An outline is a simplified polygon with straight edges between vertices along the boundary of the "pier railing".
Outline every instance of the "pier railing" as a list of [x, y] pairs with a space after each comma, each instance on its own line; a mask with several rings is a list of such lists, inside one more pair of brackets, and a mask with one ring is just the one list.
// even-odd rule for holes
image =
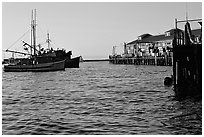
[[138, 65], [149, 65], [164, 66], [171, 66], [173, 65], [173, 61], [172, 57], [161, 57], [151, 56], [148, 56], [144, 57], [131, 57], [133, 58], [127, 57], [129, 58], [125, 57], [127, 58], [123, 57], [125, 58], [119, 57], [113, 57], [109, 58], [109, 62], [113, 64], [123, 64]]

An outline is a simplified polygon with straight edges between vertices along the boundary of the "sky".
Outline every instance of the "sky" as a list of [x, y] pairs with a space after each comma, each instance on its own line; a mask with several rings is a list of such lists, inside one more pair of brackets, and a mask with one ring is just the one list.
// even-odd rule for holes
[[[30, 29], [31, 13], [32, 9], [37, 9], [37, 33], [38, 37], [37, 41], [46, 48], [47, 45], [43, 45], [45, 41], [47, 32], [49, 31], [53, 49], [63, 48], [68, 51], [71, 50], [74, 58], [76, 56], [81, 56], [85, 59], [106, 59], [112, 52], [113, 46], [118, 46], [115, 51], [121, 52], [123, 42], [130, 42], [136, 39], [140, 35], [147, 33], [154, 35], [162, 34], [166, 31], [175, 27], [175, 17], [179, 20], [185, 20], [187, 11], [188, 19], [195, 19], [202, 18], [202, 2], [122, 2], [77, 2], [35, 2], [37, 3], [29, 2], [2, 2], [2, 50], [8, 49], [17, 50], [22, 46], [21, 39], [29, 43], [30, 32], [28, 32]], [[199, 28], [199, 24], [191, 24], [193, 29]], [[3, 58], [9, 56], [2, 52]], [[179, 27], [183, 28], [184, 24], [179, 24]], [[24, 33], [26, 35], [21, 38]]]

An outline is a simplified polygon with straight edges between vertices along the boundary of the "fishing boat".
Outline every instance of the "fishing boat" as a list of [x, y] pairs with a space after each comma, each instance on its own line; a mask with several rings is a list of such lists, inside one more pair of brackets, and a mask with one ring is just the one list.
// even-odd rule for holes
[[76, 58], [71, 58], [72, 52], [73, 51], [67, 51], [63, 49], [59, 50], [61, 49], [53, 50], [54, 49], [50, 46], [51, 41], [49, 37], [49, 33], [47, 33], [47, 38], [46, 43], [48, 44], [47, 47], [48, 47], [45, 51], [42, 47], [41, 51], [39, 51], [39, 55], [37, 56], [38, 60], [42, 63], [52, 61], [54, 60], [55, 61], [65, 60], [65, 68], [79, 68], [79, 64], [81, 56], [75, 57]]
[[65, 68], [79, 68], [79, 64], [81, 57], [81, 56], [73, 58], [69, 59], [66, 59], [65, 62]]
[[[15, 63], [4, 65], [4, 71], [7, 72], [25, 72], [29, 71], [34, 72], [51, 71], [65, 70], [65, 59], [57, 60], [48, 60], [45, 62], [40, 61], [39, 58], [40, 58], [39, 53], [39, 51], [37, 55], [36, 42], [36, 10], [32, 10], [31, 28], [31, 44], [27, 44], [23, 40], [24, 44], [23, 46], [28, 46], [29, 47], [31, 51], [30, 53], [31, 54], [22, 52], [9, 50], [7, 48], [6, 52], [18, 53], [19, 54], [29, 55], [29, 57], [28, 58], [24, 58], [18, 59], [14, 61]], [[26, 47], [26, 51], [27, 50], [29, 49]], [[42, 59], [45, 60], [47, 59]]]
[[79, 68], [79, 64], [81, 56], [75, 57], [76, 58], [71, 58], [72, 53], [71, 51], [67, 52], [64, 50], [49, 50], [48, 53], [44, 53], [40, 55], [37, 56], [37, 58], [39, 61], [39, 62], [43, 63], [52, 61], [56, 61], [65, 60], [65, 68]]
[[65, 60], [61, 60], [63, 61], [53, 62], [38, 64], [29, 64], [31, 65], [27, 64], [19, 65], [20, 64], [12, 65], [4, 65], [4, 71], [7, 72], [30, 72], [28, 71], [33, 72], [43, 72], [52, 71], [65, 70]]

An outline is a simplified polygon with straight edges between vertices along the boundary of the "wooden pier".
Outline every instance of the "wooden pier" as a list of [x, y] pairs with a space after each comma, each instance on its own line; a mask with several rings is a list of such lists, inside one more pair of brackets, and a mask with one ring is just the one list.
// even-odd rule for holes
[[[201, 98], [202, 96], [202, 43], [203, 42], [197, 43], [191, 41], [193, 41], [189, 33], [190, 31], [188, 27], [191, 24], [189, 24], [185, 21], [186, 23], [185, 28], [186, 28], [184, 33], [182, 33], [174, 32], [176, 33], [173, 44], [173, 71], [174, 89], [176, 98], [177, 98], [181, 100], [186, 98], [187, 97], [197, 97]], [[177, 24], [178, 22], [176, 19], [176, 27], [177, 29]], [[201, 36], [201, 41], [202, 41], [202, 37]]]
[[[125, 47], [126, 45], [125, 43], [124, 46], [124, 58], [122, 55], [118, 55], [112, 54], [114, 55], [109, 57], [109, 63], [115, 64], [138, 65], [144, 65], [167, 66], [173, 66], [173, 77], [169, 77], [173, 82], [174, 87], [175, 97], [180, 100], [184, 99], [187, 97], [197, 97], [202, 98], [202, 23], [202, 19], [189, 20], [187, 19], [184, 21], [179, 21], [175, 20], [175, 26], [176, 26], [173, 33], [172, 45], [173, 49], [168, 52], [173, 52], [173, 56], [168, 56], [165, 54], [162, 56], [146, 56], [132, 57], [128, 57], [127, 51]], [[189, 22], [195, 22], [200, 24], [201, 28], [201, 29], [196, 29], [198, 30], [196, 33], [192, 34], [192, 33]], [[185, 30], [183, 31], [177, 28], [177, 23], [183, 23], [181, 22], [185, 23]], [[172, 86], [172, 82], [171, 83]]]
[[171, 66], [173, 65], [173, 61], [172, 57], [158, 57], [148, 56], [146, 57], [141, 57], [127, 58], [117, 57], [113, 57], [109, 59], [109, 62], [113, 64], [125, 64], [129, 65], [127, 64], [132, 65], [148, 65], [163, 66]]
[[185, 45], [175, 46], [174, 49], [174, 59], [173, 66], [174, 86], [175, 96], [181, 99], [186, 97], [189, 96], [198, 96], [202, 94], [202, 44], [195, 44], [191, 45]]

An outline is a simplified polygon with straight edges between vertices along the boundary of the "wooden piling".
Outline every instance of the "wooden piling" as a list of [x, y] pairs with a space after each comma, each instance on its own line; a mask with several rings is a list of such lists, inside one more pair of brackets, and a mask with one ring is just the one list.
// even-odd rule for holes
[[202, 93], [202, 44], [193, 44], [189, 45], [183, 45], [175, 46], [173, 50], [174, 52], [174, 60], [173, 65], [174, 63], [174, 69], [173, 73], [174, 77], [174, 86], [175, 96], [180, 99], [182, 99], [188, 96], [194, 96], [201, 95]]
[[[173, 43], [173, 73], [174, 85], [175, 97], [180, 100], [184, 99], [187, 97], [202, 97], [202, 43], [196, 43], [191, 41], [189, 37], [189, 30], [187, 31], [188, 28], [185, 27], [185, 34], [177, 31], [177, 23], [180, 22], [185, 22], [187, 26], [188, 22], [184, 21], [179, 21], [175, 20], [175, 24], [176, 28]], [[197, 21], [199, 20], [194, 20]]]

